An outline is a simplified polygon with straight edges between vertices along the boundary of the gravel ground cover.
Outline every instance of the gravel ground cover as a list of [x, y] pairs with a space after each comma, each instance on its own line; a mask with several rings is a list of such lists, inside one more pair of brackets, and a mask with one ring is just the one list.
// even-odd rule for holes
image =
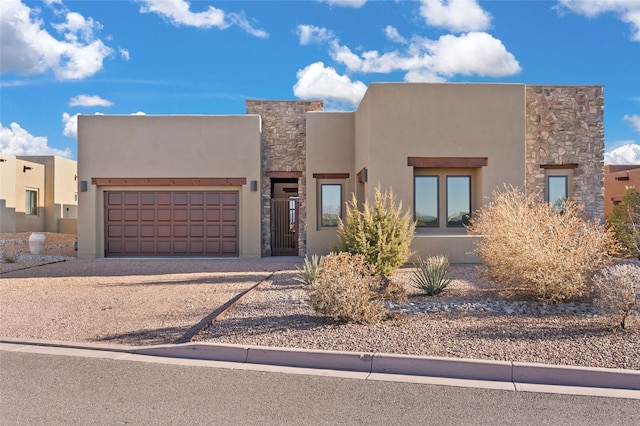
[[[76, 260], [73, 245], [76, 236], [48, 234], [44, 258], [25, 254], [14, 264], [0, 263], [0, 336], [72, 341], [103, 342], [137, 345], [174, 343], [189, 340], [208, 342], [334, 350], [407, 354], [615, 368], [640, 369], [640, 319], [637, 314], [628, 320], [629, 329], [614, 331], [609, 326], [609, 318], [598, 314], [588, 301], [546, 308], [517, 294], [503, 295], [492, 284], [479, 278], [474, 265], [451, 265], [453, 283], [440, 295], [432, 299], [418, 295], [410, 285], [410, 268], [400, 269], [393, 279], [403, 283], [411, 293], [409, 303], [392, 307], [403, 312], [398, 319], [373, 326], [334, 323], [313, 312], [303, 289], [293, 279], [297, 264], [289, 259], [270, 258], [254, 260]], [[262, 282], [222, 317], [192, 337], [233, 298], [258, 282]], [[28, 234], [1, 234], [0, 250], [21, 246], [28, 250]]]
[[[394, 308], [408, 312], [398, 319], [373, 326], [335, 323], [316, 314], [309, 305], [305, 292], [293, 279], [295, 272], [282, 271], [250, 293], [225, 316], [195, 337], [196, 341], [330, 350], [371, 352], [481, 359], [611, 368], [640, 369], [640, 318], [636, 315], [630, 319], [628, 329], [615, 331], [609, 327], [609, 317], [595, 314], [596, 310], [587, 302], [545, 308], [534, 301], [518, 300], [505, 300], [492, 284], [479, 278], [474, 265], [452, 265], [450, 270], [455, 280], [441, 295], [431, 298], [418, 295], [409, 283], [410, 269], [403, 269], [396, 273], [395, 279], [404, 284], [410, 292], [409, 304]], [[500, 313], [493, 310], [495, 306], [502, 306]], [[432, 309], [435, 304], [445, 309]]]

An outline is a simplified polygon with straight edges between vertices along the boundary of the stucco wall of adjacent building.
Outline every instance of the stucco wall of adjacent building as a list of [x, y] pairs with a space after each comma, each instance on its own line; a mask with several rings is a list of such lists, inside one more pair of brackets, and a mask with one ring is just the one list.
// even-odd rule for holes
[[44, 204], [43, 208], [44, 222], [44, 230], [48, 232], [60, 232], [75, 233], [71, 221], [66, 221], [65, 225], [60, 226], [60, 219], [77, 219], [77, 162], [69, 159], [56, 156], [21, 156], [17, 158], [44, 165], [45, 169]]
[[[39, 232], [45, 230], [45, 223], [46, 213], [44, 208], [45, 204], [45, 165], [22, 160], [18, 157], [16, 160], [16, 168], [15, 217], [15, 232]], [[38, 193], [38, 206], [37, 215], [25, 215], [26, 199], [26, 190], [36, 190]]]
[[104, 257], [104, 190], [162, 190], [187, 191], [193, 188], [180, 186], [140, 187], [95, 186], [91, 183], [93, 178], [168, 178], [224, 178], [233, 177], [246, 178], [247, 184], [240, 186], [207, 187], [197, 186], [196, 190], [238, 190], [240, 195], [240, 244], [239, 251], [241, 257], [260, 257], [260, 195], [258, 191], [251, 191], [249, 181], [260, 179], [260, 117], [256, 115], [237, 116], [78, 116], [78, 182], [87, 182], [87, 192], [79, 191], [78, 258]]
[[300, 101], [254, 100], [246, 100], [246, 114], [258, 114], [262, 119], [262, 135], [260, 143], [261, 155], [261, 177], [260, 181], [262, 218], [261, 236], [262, 244], [261, 254], [268, 257], [271, 253], [271, 232], [270, 228], [271, 216], [271, 197], [272, 173], [277, 172], [299, 172], [298, 183], [298, 215], [299, 219], [298, 228], [298, 253], [303, 256], [306, 252], [307, 215], [306, 134], [306, 113], [312, 111], [322, 111], [324, 107], [322, 100]]
[[[319, 215], [320, 209], [320, 185], [324, 183], [329, 184], [338, 183], [343, 185], [343, 218], [344, 216], [344, 203], [350, 200], [356, 189], [357, 180], [354, 168], [355, 154], [354, 148], [355, 128], [355, 114], [351, 112], [324, 112], [320, 113], [310, 112], [307, 116], [307, 183], [307, 252], [314, 254], [327, 254], [330, 250], [331, 246], [337, 242], [336, 227], [321, 227]], [[333, 174], [349, 174], [346, 178], [331, 176]]]
[[529, 85], [526, 88], [526, 189], [528, 193], [544, 195], [546, 177], [550, 170], [563, 170], [561, 169], [546, 169], [540, 166], [568, 166], [567, 171], [571, 177], [570, 195], [573, 200], [585, 206], [584, 214], [589, 219], [604, 220], [604, 121], [604, 86], [563, 86]]
[[608, 165], [604, 167], [604, 181], [605, 207], [604, 214], [606, 219], [611, 214], [615, 205], [621, 202], [626, 193], [628, 188], [634, 188], [640, 192], [640, 164], [634, 165]]
[[8, 154], [0, 153], [0, 233], [15, 233], [16, 209], [16, 180], [17, 174], [16, 157]]

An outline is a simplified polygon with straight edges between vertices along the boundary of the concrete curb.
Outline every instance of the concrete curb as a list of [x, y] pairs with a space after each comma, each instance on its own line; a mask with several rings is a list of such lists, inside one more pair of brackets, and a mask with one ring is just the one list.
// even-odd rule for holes
[[158, 356], [211, 360], [317, 369], [325, 369], [399, 375], [420, 376], [527, 384], [602, 388], [611, 389], [640, 390], [640, 370], [612, 369], [553, 365], [500, 361], [429, 357], [391, 354], [351, 352], [265, 347], [223, 344], [188, 343], [177, 345], [148, 347], [137, 349], [135, 354]]
[[364, 373], [372, 379], [383, 377], [399, 379], [411, 377], [419, 382], [427, 378], [456, 380], [469, 383], [480, 382], [509, 385], [515, 390], [541, 389], [537, 391], [549, 391], [549, 386], [577, 390], [581, 388], [602, 390], [608, 396], [622, 395], [640, 400], [640, 370], [612, 369], [539, 364], [515, 362], [416, 356], [391, 354], [332, 351], [225, 344], [193, 343], [139, 347], [93, 343], [75, 343], [0, 337], [0, 351], [3, 344], [42, 347], [110, 352], [170, 359], [228, 362], [242, 365], [273, 366], [277, 367]]

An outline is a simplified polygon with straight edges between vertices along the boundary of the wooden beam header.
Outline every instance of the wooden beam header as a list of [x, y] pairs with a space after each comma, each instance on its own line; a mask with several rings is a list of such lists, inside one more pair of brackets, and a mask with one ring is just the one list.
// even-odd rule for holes
[[321, 179], [347, 179], [351, 176], [350, 175], [349, 173], [314, 173], [312, 178]]
[[408, 157], [408, 166], [430, 168], [476, 168], [483, 167], [488, 165], [488, 157]]
[[302, 172], [300, 171], [268, 171], [265, 173], [266, 177], [273, 178], [297, 178], [302, 177]]
[[570, 164], [542, 164], [541, 163], [540, 168], [545, 169], [576, 169], [578, 166], [578, 164], [572, 163]]
[[246, 184], [246, 178], [234, 178], [230, 177], [222, 178], [99, 178], [93, 177], [92, 184], [99, 186], [241, 186]]

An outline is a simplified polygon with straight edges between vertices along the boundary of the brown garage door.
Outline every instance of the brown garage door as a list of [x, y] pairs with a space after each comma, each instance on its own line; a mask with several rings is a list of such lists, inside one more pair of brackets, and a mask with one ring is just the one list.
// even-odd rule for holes
[[109, 191], [105, 193], [105, 255], [110, 257], [125, 256], [239, 256], [239, 239], [238, 208], [239, 193], [235, 191]]

